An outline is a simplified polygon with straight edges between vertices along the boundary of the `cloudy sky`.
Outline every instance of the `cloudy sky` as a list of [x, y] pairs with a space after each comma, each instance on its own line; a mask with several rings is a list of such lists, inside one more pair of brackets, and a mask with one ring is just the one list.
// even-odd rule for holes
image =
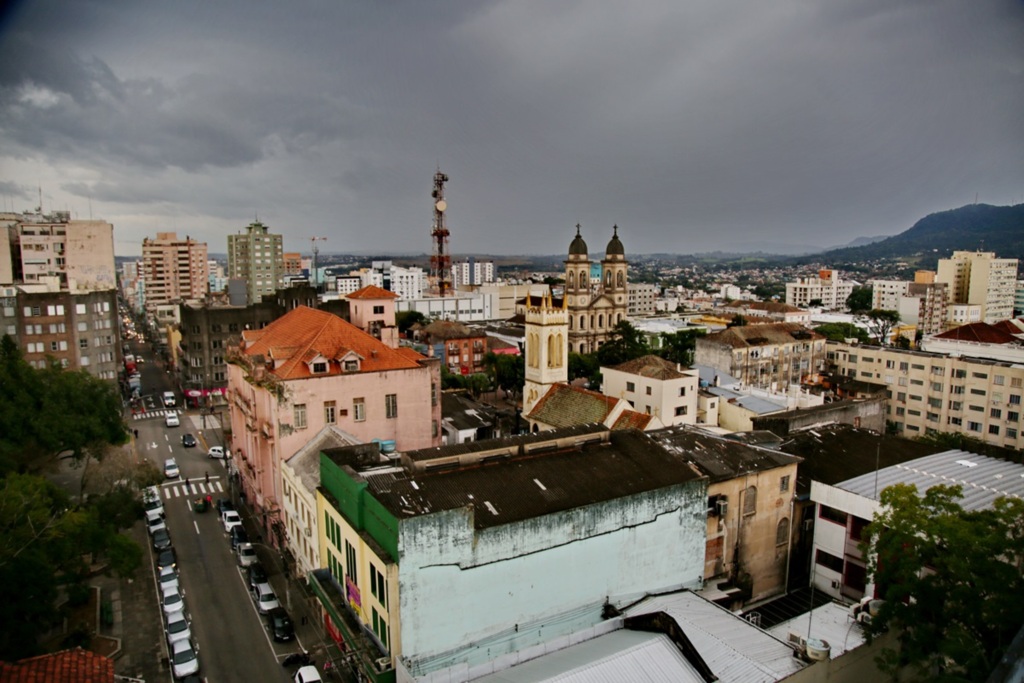
[[1021, 0], [647, 0], [638, 3], [519, 0], [464, 2], [333, 0], [262, 1], [22, 0], [0, 5], [0, 102], [0, 209], [17, 211], [42, 206], [112, 221], [119, 255], [139, 254], [143, 237], [170, 230], [207, 241], [211, 251], [226, 251], [226, 237], [257, 217], [285, 236], [285, 249], [308, 252], [312, 236], [327, 236], [324, 251], [430, 252], [432, 175], [439, 166], [446, 174], [452, 252], [564, 254], [579, 222], [593, 252], [602, 251], [616, 222], [628, 253], [763, 249], [773, 244], [829, 247], [863, 236], [900, 233], [926, 214], [971, 203], [1024, 203], [1024, 4]]

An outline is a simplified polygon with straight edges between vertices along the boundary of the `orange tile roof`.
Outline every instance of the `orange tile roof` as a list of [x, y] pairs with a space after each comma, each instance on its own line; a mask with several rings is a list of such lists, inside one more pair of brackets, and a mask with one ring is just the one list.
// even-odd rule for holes
[[21, 660], [15, 663], [0, 662], [0, 683], [112, 683], [114, 679], [114, 667], [112, 659], [78, 648]]
[[395, 299], [399, 298], [397, 294], [374, 285], [369, 285], [347, 295], [346, 299], [361, 299], [368, 300]]
[[563, 384], [554, 384], [529, 412], [528, 418], [556, 428], [603, 422], [615, 407], [620, 399], [611, 397], [592, 391]]
[[651, 421], [652, 416], [634, 411], [626, 410], [621, 414], [612, 427], [613, 430], [621, 430], [630, 429], [645, 430]]
[[1021, 341], [1004, 328], [982, 322], [963, 325], [934, 336], [938, 339], [942, 339], [995, 344], [1009, 344]]
[[260, 330], [247, 330], [242, 333], [244, 354], [248, 356], [262, 355], [274, 360], [274, 367], [267, 370], [284, 380], [307, 378], [313, 376], [307, 364], [319, 355], [330, 361], [327, 376], [345, 374], [337, 362], [351, 352], [360, 358], [360, 372], [377, 372], [417, 368], [425, 357], [410, 349], [394, 349], [346, 321], [328, 312], [301, 306], [294, 309]]

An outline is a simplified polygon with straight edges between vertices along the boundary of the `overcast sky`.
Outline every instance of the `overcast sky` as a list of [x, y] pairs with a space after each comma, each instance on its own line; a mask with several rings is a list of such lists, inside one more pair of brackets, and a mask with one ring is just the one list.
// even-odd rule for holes
[[617, 222], [627, 253], [763, 249], [772, 244], [830, 247], [863, 236], [898, 234], [928, 213], [972, 203], [1024, 203], [1024, 3], [1020, 0], [647, 0], [640, 2], [317, 0], [267, 1], [23, 0], [0, 10], [0, 209], [35, 208], [41, 186], [44, 210], [62, 209], [114, 223], [117, 254], [139, 254], [143, 237], [170, 230], [206, 241], [212, 252], [226, 252], [226, 235], [243, 229], [255, 216], [285, 237], [285, 250], [308, 253], [312, 236], [327, 236], [322, 251], [430, 252], [433, 172], [445, 171], [453, 253], [565, 254], [578, 222], [592, 252], [602, 252]]

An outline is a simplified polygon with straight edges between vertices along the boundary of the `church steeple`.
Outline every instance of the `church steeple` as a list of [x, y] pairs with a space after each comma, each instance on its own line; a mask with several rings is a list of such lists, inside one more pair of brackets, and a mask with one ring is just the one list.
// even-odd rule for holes
[[528, 296], [525, 331], [526, 346], [525, 353], [525, 381], [523, 393], [523, 413], [527, 414], [553, 384], [568, 382], [568, 315], [563, 298], [562, 306], [556, 307], [549, 289], [538, 299], [533, 295]]

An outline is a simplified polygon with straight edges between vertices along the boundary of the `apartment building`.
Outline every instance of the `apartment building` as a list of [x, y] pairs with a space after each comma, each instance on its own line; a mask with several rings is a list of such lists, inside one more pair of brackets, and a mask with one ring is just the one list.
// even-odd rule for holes
[[960, 433], [999, 446], [1020, 449], [1024, 443], [1021, 437], [1022, 396], [1024, 392], [1024, 366], [998, 361], [884, 347], [830, 342], [826, 345], [828, 362], [835, 372], [860, 380], [885, 385], [888, 393], [887, 418], [890, 427], [898, 434], [911, 438], [929, 433], [941, 432]]
[[486, 284], [494, 282], [495, 267], [493, 261], [478, 261], [471, 256], [466, 261], [452, 264], [452, 287], [457, 288], [462, 286]]
[[203, 300], [208, 290], [208, 275], [207, 244], [195, 241], [187, 236], [182, 240], [173, 232], [158, 232], [155, 239], [145, 238], [142, 245], [142, 274], [146, 311], [151, 314], [159, 305], [191, 300]]
[[806, 375], [820, 371], [825, 365], [825, 337], [800, 325], [788, 323], [769, 323], [733, 327], [696, 339], [695, 364], [710, 366], [735, 378], [745, 385], [784, 390], [791, 384], [799, 384]]
[[246, 232], [228, 236], [228, 279], [245, 279], [247, 286], [247, 304], [259, 303], [264, 296], [271, 296], [279, 289], [283, 287], [285, 271], [282, 234], [269, 233], [269, 228], [258, 220], [246, 226]]
[[699, 378], [697, 369], [686, 368], [653, 355], [648, 355], [611, 367], [601, 367], [603, 381], [602, 390], [605, 395], [627, 401], [633, 410], [657, 417], [666, 426], [700, 423], [698, 407]]
[[290, 276], [301, 276], [303, 271], [302, 262], [302, 257], [300, 252], [284, 252], [282, 257], [284, 270], [284, 274]]
[[846, 310], [846, 301], [858, 283], [854, 281], [847, 281], [840, 279], [838, 273], [830, 269], [821, 269], [816, 277], [799, 277], [796, 282], [786, 283], [786, 304], [799, 307], [809, 307], [812, 301], [820, 301], [821, 307], [827, 310]]
[[951, 258], [939, 260], [936, 282], [947, 283], [950, 303], [981, 306], [981, 321], [991, 324], [1013, 317], [1013, 311], [1017, 277], [1018, 259], [997, 259], [994, 252], [954, 251]]
[[655, 302], [660, 293], [660, 289], [656, 285], [648, 283], [636, 283], [630, 282], [627, 286], [627, 316], [632, 317], [654, 315], [656, 311]]

